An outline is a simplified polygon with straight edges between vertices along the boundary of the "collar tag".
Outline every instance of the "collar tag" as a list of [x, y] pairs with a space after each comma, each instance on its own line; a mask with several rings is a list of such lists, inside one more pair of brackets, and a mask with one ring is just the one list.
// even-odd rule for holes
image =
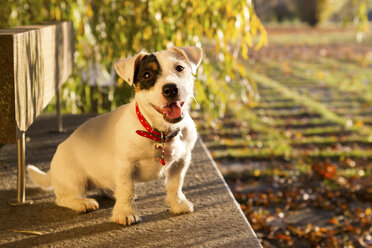
[[147, 131], [141, 130], [136, 130], [136, 133], [141, 136], [152, 140], [157, 142], [156, 144], [155, 142], [155, 147], [154, 156], [156, 161], [160, 163], [164, 166], [165, 164], [165, 151], [164, 153], [165, 142], [167, 142], [174, 138], [178, 133], [179, 133], [180, 129], [178, 129], [171, 133], [167, 135], [164, 134], [164, 132], [160, 132], [152, 128], [140, 111], [137, 102], [136, 105], [136, 113], [139, 120], [142, 125], [146, 130]]

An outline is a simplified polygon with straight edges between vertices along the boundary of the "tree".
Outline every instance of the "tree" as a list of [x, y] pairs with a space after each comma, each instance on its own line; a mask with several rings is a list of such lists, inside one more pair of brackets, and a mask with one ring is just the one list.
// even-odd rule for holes
[[[74, 112], [91, 111], [105, 112], [127, 101], [133, 92], [122, 80], [117, 78], [113, 69], [113, 63], [122, 57], [130, 56], [144, 49], [150, 52], [162, 49], [172, 45], [180, 46], [187, 45], [203, 46], [206, 55], [197, 75], [196, 96], [200, 105], [209, 113], [219, 114], [225, 112], [227, 99], [232, 92], [224, 79], [235, 79], [247, 77], [244, 67], [238, 62], [238, 56], [246, 60], [248, 48], [253, 47], [257, 49], [266, 44], [267, 40], [265, 29], [256, 15], [250, 0], [244, 1], [237, 0], [225, 1], [208, 0], [204, 1], [194, 0], [119, 0], [115, 1], [105, 0], [10, 0], [0, 2], [0, 27], [5, 28], [11, 26], [33, 24], [46, 21], [68, 19], [73, 20], [76, 32], [76, 68], [68, 84], [63, 88], [64, 104], [65, 110]], [[249, 96], [253, 99], [254, 94], [252, 90], [247, 90]], [[255, 45], [253, 41], [255, 36], [259, 37]]]
[[354, 18], [354, 21], [358, 23], [358, 29], [361, 31], [365, 31], [368, 22], [367, 17], [368, 5], [369, 7], [372, 3], [370, 0], [303, 0], [299, 1], [296, 1], [299, 14], [302, 20], [312, 26], [322, 23], [328, 20], [331, 16], [340, 11], [347, 8], [347, 12], [348, 18], [346, 19]]

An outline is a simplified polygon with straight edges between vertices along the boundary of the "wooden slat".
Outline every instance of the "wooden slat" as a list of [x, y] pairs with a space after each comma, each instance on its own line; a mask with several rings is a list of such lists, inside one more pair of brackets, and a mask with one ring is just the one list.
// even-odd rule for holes
[[[0, 87], [1, 91], [0, 98], [0, 126], [0, 143], [11, 143], [15, 141], [19, 133], [26, 131], [35, 119], [41, 112], [53, 97], [56, 91], [67, 79], [71, 73], [73, 68], [73, 49], [74, 34], [72, 22], [63, 22], [49, 23], [44, 25], [24, 26], [4, 30], [0, 30], [0, 52], [3, 50], [11, 51], [4, 54], [0, 55], [0, 68], [7, 67], [7, 72], [0, 71]], [[3, 88], [6, 89], [3, 94]]]

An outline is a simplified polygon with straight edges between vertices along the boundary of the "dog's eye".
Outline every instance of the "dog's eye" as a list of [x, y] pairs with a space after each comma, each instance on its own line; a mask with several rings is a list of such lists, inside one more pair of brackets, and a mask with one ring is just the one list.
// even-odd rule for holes
[[148, 79], [153, 75], [149, 72], [145, 72], [143, 75], [144, 80], [145, 79]]
[[184, 67], [180, 65], [178, 65], [177, 64], [176, 69], [178, 72], [182, 72], [184, 69]]

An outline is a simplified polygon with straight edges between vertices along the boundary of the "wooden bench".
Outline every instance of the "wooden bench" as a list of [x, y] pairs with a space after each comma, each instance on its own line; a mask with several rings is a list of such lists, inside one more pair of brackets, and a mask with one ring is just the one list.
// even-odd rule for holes
[[73, 67], [74, 35], [73, 25], [71, 21], [64, 21], [60, 22], [53, 22], [40, 25], [24, 26], [6, 29], [0, 29], [0, 119], [0, 143], [17, 143], [18, 165], [17, 199], [10, 204], [17, 205], [31, 203], [25, 199], [25, 132], [54, 96], [56, 93], [57, 99], [57, 130], [62, 132], [61, 105], [59, 89], [71, 74]]

